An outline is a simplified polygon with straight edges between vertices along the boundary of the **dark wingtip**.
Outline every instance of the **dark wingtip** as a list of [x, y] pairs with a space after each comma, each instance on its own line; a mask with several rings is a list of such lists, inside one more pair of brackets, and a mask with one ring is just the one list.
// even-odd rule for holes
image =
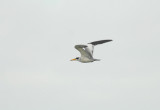
[[110, 39], [108, 39], [110, 40], [106, 40], [107, 42], [114, 41]]
[[112, 41], [114, 40], [108, 39], [108, 40], [105, 40], [95, 41], [88, 44], [96, 45], [101, 44]]

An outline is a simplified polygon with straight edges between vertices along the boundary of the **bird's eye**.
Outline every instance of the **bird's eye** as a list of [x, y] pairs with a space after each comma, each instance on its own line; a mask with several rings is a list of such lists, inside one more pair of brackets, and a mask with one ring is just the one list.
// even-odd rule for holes
[[80, 59], [78, 57], [75, 59]]

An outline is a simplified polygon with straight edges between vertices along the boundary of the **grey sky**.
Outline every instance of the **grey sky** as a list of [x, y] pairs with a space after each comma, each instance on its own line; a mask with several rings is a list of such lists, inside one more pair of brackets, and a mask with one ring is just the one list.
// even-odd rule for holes
[[[0, 83], [0, 109], [3, 110], [159, 110], [160, 94], [160, 71], [159, 67], [160, 63], [160, 53], [159, 49], [160, 45], [160, 0], [75, 0], [29, 0], [25, 1], [15, 0], [1, 0], [0, 3]], [[78, 51], [74, 49], [74, 44], [80, 44], [102, 39], [113, 39], [113, 41], [105, 44], [96, 46], [95, 48], [94, 57], [102, 60], [101, 61], [92, 63], [85, 64], [77, 62], [71, 62], [70, 59], [77, 57], [80, 55]]]

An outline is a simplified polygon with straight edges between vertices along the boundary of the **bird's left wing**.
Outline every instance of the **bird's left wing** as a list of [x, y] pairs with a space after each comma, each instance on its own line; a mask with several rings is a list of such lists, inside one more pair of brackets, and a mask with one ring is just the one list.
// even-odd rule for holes
[[92, 57], [90, 53], [87, 52], [84, 48], [88, 47], [86, 46], [88, 45], [75, 45], [75, 48], [81, 53], [81, 57], [86, 57], [91, 58]]

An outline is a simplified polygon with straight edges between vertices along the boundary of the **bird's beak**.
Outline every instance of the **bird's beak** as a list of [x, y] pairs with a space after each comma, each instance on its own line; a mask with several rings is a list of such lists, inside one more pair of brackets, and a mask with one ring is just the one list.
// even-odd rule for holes
[[75, 61], [77, 59], [72, 59], [69, 61]]

